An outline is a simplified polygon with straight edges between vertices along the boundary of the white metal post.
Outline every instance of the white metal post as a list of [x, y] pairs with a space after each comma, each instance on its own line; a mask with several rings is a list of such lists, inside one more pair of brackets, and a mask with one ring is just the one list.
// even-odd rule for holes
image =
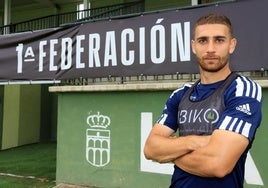
[[[11, 10], [11, 0], [5, 0], [4, 3], [4, 25], [8, 25], [10, 24]], [[10, 28], [8, 27], [7, 26], [4, 30], [4, 34], [8, 34], [10, 32]]]

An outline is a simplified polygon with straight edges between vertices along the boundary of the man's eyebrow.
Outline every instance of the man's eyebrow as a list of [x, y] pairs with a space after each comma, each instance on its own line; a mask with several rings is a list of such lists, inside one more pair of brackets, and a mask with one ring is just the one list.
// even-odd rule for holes
[[208, 38], [210, 38], [206, 36], [202, 36], [195, 39], [198, 40], [203, 40]]
[[[219, 38], [223, 39], [228, 38], [226, 36], [218, 35], [217, 36], [213, 36], [214, 39], [219, 39]], [[210, 38], [207, 36], [201, 36], [195, 39], [198, 40], [202, 40]]]
[[226, 38], [228, 37], [224, 36], [218, 35], [220, 36], [215, 36], [212, 38]]

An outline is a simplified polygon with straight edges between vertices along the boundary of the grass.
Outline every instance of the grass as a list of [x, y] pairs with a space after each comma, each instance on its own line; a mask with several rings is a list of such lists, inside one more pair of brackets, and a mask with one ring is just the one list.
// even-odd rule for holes
[[[50, 142], [48, 143], [41, 143], [28, 145], [10, 149], [6, 150], [0, 151], [0, 173], [3, 175], [0, 175], [0, 187], [7, 188], [50, 188], [55, 186], [56, 160], [56, 142]], [[9, 174], [18, 175], [14, 177], [9, 175], [3, 174]]]

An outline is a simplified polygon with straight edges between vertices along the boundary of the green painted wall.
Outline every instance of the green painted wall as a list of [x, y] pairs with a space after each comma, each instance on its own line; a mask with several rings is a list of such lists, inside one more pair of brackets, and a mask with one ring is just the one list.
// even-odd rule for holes
[[[145, 173], [140, 173], [140, 168], [139, 164], [140, 158], [140, 120], [141, 112], [146, 112], [151, 111], [155, 112], [155, 118], [160, 115], [163, 106], [164, 100], [168, 95], [166, 92], [161, 92], [153, 93], [153, 98], [151, 92], [129, 92], [125, 93], [113, 92], [103, 93], [89, 93], [59, 94], [58, 101], [58, 122], [57, 157], [57, 183], [64, 182], [79, 184], [94, 185], [101, 187], [131, 187], [135, 188], [140, 187], [157, 187], [159, 182], [152, 183], [157, 179], [164, 185], [168, 184], [169, 180], [165, 175], [161, 175]], [[91, 114], [95, 114], [98, 112], [110, 117], [111, 123], [109, 127], [111, 139], [110, 164], [104, 167], [95, 167], [86, 161], [86, 131], [90, 128], [87, 124], [87, 117]]]
[[41, 89], [40, 91], [41, 86], [39, 85], [21, 85], [20, 98], [20, 109], [19, 114], [18, 114], [20, 118], [19, 121], [19, 132], [18, 145], [24, 145], [26, 144], [39, 142], [40, 134], [40, 120], [41, 112], [40, 114], [41, 108]]
[[57, 95], [53, 93], [49, 93], [48, 90], [49, 85], [36, 85], [14, 85], [0, 86], [0, 149], [6, 149], [23, 145], [45, 141], [55, 141], [57, 136]]
[[2, 141], [3, 125], [3, 114], [4, 110], [3, 112], [4, 98], [4, 86], [0, 86], [0, 150], [2, 145]]
[[[263, 116], [261, 125], [257, 132], [255, 138], [256, 136], [255, 141], [253, 146], [251, 149], [251, 154], [254, 159], [255, 162], [264, 181], [264, 185], [263, 188], [268, 187], [268, 175], [267, 177], [268, 171], [268, 146], [267, 148], [268, 142], [268, 115], [267, 117], [268, 111], [268, 89], [266, 88], [267, 89], [263, 89], [263, 103], [262, 114]], [[250, 186], [250, 188], [259, 188], [262, 186]]]
[[3, 115], [2, 136], [2, 145], [1, 149], [5, 149], [31, 143], [39, 142], [40, 132], [40, 109], [41, 111], [40, 102], [40, 96], [41, 94], [40, 85], [9, 85], [5, 86], [3, 99], [4, 99]]
[[4, 93], [4, 105], [3, 124], [2, 149], [5, 149], [18, 146], [19, 132], [19, 120], [20, 102], [19, 104], [20, 96], [20, 87], [13, 85], [9, 85], [11, 86], [5, 86]]
[[[149, 188], [168, 187], [170, 180], [170, 175], [149, 172], [149, 167], [141, 163], [143, 156], [141, 144], [145, 133], [148, 129], [143, 122], [144, 118], [141, 117], [141, 113], [148, 112], [153, 118], [148, 123], [150, 128], [159, 116], [171, 91], [145, 92], [107, 92], [85, 93], [58, 93], [58, 124], [57, 157], [57, 169], [56, 178], [57, 184], [62, 183], [66, 183], [95, 186], [105, 188], [113, 188], [117, 187], [128, 188], [136, 188], [138, 187]], [[251, 155], [265, 186], [268, 186], [268, 165], [267, 161], [268, 155], [268, 150], [266, 146], [268, 143], [267, 137], [268, 133], [267, 123], [268, 119], [264, 115], [264, 119], [261, 127], [258, 131], [254, 145], [251, 151]], [[93, 125], [97, 125], [108, 122], [107, 118], [110, 118], [110, 125], [105, 129], [97, 127], [90, 127], [87, 123], [87, 119], [89, 115], [96, 115], [88, 121]], [[96, 154], [96, 163], [101, 165], [101, 155], [104, 163], [108, 161], [108, 164], [101, 167], [96, 167], [93, 162], [93, 147]], [[259, 188], [264, 186], [248, 184], [246, 183], [244, 188]], [[267, 107], [268, 103], [265, 99], [263, 109], [263, 114], [267, 114]], [[268, 99], [268, 90], [264, 89], [264, 98]], [[150, 169], [156, 171], [160, 171], [161, 165]], [[105, 140], [109, 140], [110, 146]], [[103, 140], [98, 142], [97, 140]]]
[[40, 127], [40, 141], [51, 141], [51, 140], [55, 141], [57, 136], [56, 137], [57, 129], [57, 95], [54, 93], [49, 93], [48, 91], [48, 87], [51, 85], [41, 85], [41, 89], [40, 112], [41, 116]]

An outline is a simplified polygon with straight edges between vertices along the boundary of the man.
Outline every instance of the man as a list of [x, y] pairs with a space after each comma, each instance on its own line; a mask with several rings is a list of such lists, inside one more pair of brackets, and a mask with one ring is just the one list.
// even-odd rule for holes
[[[194, 40], [192, 40], [192, 51], [196, 56], [199, 64], [200, 76], [200, 80], [193, 85], [186, 84], [181, 88], [173, 92], [167, 101], [164, 109], [162, 115], [152, 129], [145, 144], [144, 153], [147, 159], [155, 160], [161, 163], [170, 162], [174, 163], [174, 171], [171, 182], [170, 188], [242, 188], [244, 181], [244, 169], [247, 153], [251, 146], [257, 129], [261, 122], [262, 91], [260, 86], [245, 76], [241, 76], [231, 72], [229, 65], [230, 61], [230, 55], [234, 52], [237, 40], [233, 36], [233, 29], [230, 21], [226, 16], [215, 13], [211, 13], [198, 19], [194, 29]], [[173, 136], [178, 129], [179, 136]]]

